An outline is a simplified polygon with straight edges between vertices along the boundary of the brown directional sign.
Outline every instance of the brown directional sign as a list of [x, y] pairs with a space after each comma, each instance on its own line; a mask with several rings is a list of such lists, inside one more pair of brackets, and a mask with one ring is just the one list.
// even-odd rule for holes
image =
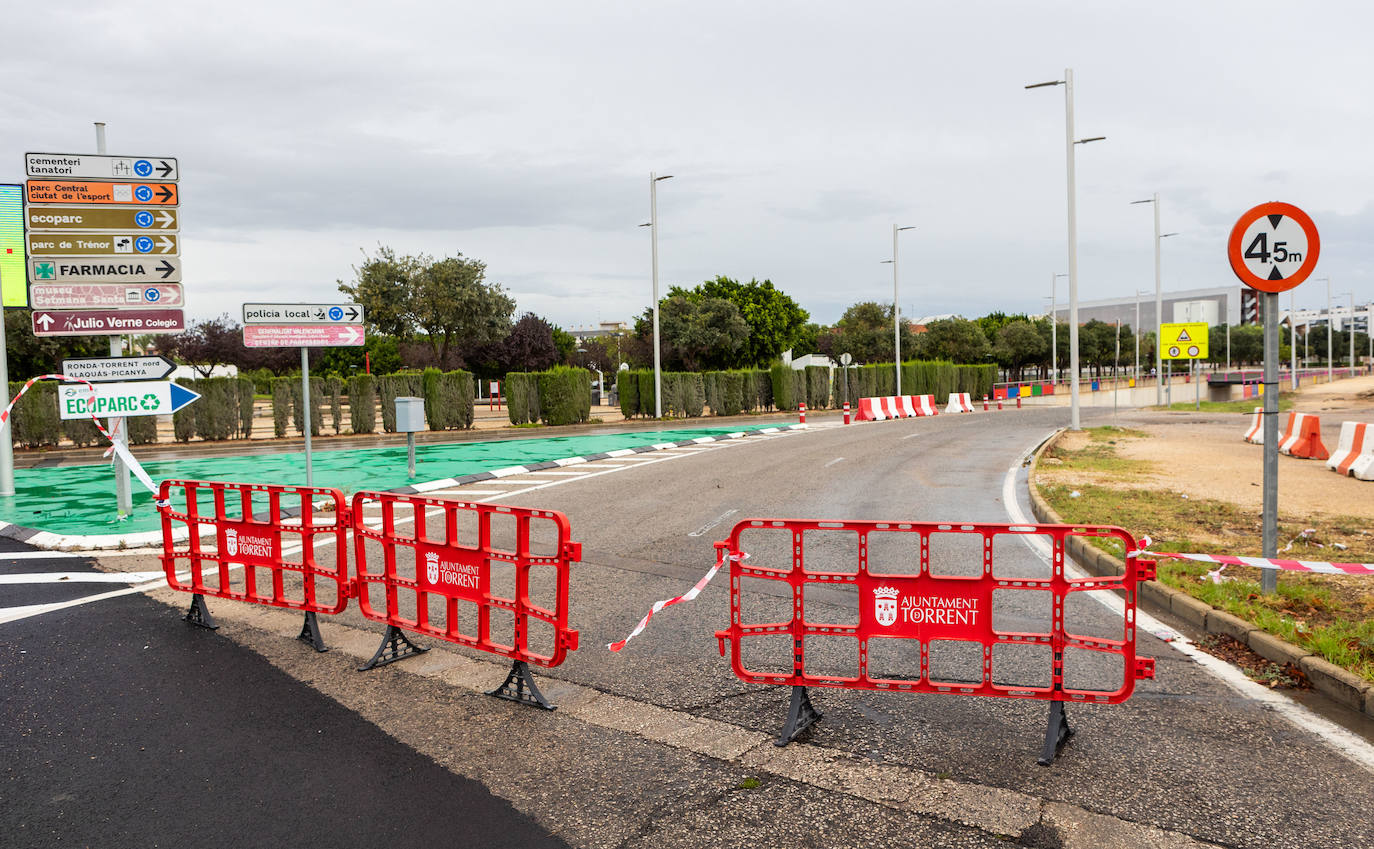
[[25, 212], [26, 227], [31, 232], [58, 231], [105, 231], [127, 233], [152, 232], [173, 232], [179, 229], [179, 213], [177, 209], [140, 209], [133, 207], [62, 206], [54, 205], [29, 205]]
[[173, 183], [130, 183], [78, 180], [28, 180], [27, 185], [27, 203], [118, 205], [130, 205], [156, 207], [178, 205], [177, 185]]
[[180, 309], [162, 310], [106, 310], [60, 311], [36, 310], [32, 312], [33, 331], [35, 336], [63, 336], [139, 334], [179, 333], [185, 331], [184, 314]]
[[28, 237], [28, 253], [33, 256], [112, 255], [178, 255], [178, 236], [158, 233], [147, 234], [113, 233], [76, 233], [30, 233]]

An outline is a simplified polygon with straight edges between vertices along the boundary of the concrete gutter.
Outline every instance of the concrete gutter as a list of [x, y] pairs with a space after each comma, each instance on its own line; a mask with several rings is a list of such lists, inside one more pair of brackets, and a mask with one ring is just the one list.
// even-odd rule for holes
[[[1374, 686], [1360, 677], [1331, 663], [1307, 650], [1286, 642], [1233, 615], [1217, 609], [1182, 592], [1154, 580], [1141, 584], [1138, 600], [1156, 612], [1168, 613], [1209, 634], [1229, 636], [1246, 645], [1254, 652], [1277, 664], [1292, 664], [1306, 675], [1315, 689], [1347, 708], [1374, 718]], [[1125, 574], [1125, 566], [1122, 560], [1091, 545], [1082, 538], [1070, 537], [1066, 541], [1066, 553], [1088, 572], [1097, 576]], [[1037, 520], [1044, 523], [1065, 524], [1064, 520], [1042, 497], [1034, 479], [1042, 453], [1055, 445], [1063, 433], [1062, 428], [1038, 448], [1032, 458], [1028, 476], [1028, 487], [1032, 510]]]

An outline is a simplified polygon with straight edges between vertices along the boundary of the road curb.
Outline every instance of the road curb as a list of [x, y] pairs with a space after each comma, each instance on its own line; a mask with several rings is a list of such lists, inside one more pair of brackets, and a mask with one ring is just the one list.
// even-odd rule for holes
[[[1303, 649], [1266, 632], [1247, 622], [1156, 581], [1148, 581], [1140, 585], [1139, 602], [1158, 612], [1170, 613], [1209, 634], [1229, 636], [1243, 643], [1256, 653], [1275, 663], [1291, 663], [1301, 669], [1315, 689], [1343, 706], [1374, 718], [1374, 687], [1359, 677]], [[1066, 538], [1066, 553], [1093, 575], [1124, 574], [1125, 562], [1075, 537]], [[1054, 446], [1065, 431], [1061, 429], [1039, 446], [1032, 456], [1027, 479], [1032, 511], [1039, 522], [1065, 524], [1064, 520], [1043, 498], [1034, 479], [1042, 453]]]

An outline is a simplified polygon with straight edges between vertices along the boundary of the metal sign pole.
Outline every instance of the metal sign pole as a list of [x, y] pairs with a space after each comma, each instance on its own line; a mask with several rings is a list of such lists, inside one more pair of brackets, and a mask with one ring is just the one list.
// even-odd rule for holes
[[[16, 493], [14, 477], [13, 454], [13, 430], [11, 426], [9, 432], [0, 437], [0, 497], [13, 497]], [[8, 398], [8, 384], [7, 345], [5, 333], [3, 306], [0, 306], [0, 387], [3, 387]], [[4, 288], [0, 279], [0, 291]]]
[[[1264, 293], [1264, 310], [1263, 341], [1264, 353], [1263, 445], [1264, 455], [1263, 464], [1262, 557], [1276, 558], [1278, 479], [1278, 365], [1279, 353], [1277, 323], [1278, 293]], [[1261, 573], [1261, 588], [1264, 593], [1274, 593], [1277, 588], [1277, 571], [1265, 568]]]
[[311, 434], [312, 430], [311, 419], [311, 395], [309, 379], [308, 348], [303, 346], [301, 350], [302, 380], [302, 415], [304, 439], [306, 486], [313, 486], [313, 475], [311, 451]]
[[[117, 516], [120, 520], [126, 518], [132, 512], [130, 471], [117, 451], [113, 459], [116, 486]], [[123, 418], [110, 417], [106, 422], [115, 442], [127, 445], [127, 421]], [[107, 152], [105, 132], [105, 123], [95, 122], [97, 154], [104, 156]], [[109, 337], [109, 348], [111, 356], [118, 357], [123, 354], [123, 340], [121, 336], [113, 335]]]

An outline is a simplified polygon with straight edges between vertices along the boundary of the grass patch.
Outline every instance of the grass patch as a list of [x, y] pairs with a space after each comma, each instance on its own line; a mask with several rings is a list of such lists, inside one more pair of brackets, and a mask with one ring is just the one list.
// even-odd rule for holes
[[[1231, 412], [1247, 414], [1251, 414], [1255, 407], [1263, 407], [1263, 398], [1222, 402], [1201, 401], [1200, 406], [1200, 412]], [[1198, 410], [1199, 406], [1195, 401], [1182, 401], [1173, 403], [1167, 406], [1167, 410], [1186, 412]], [[1293, 408], [1295, 400], [1291, 394], [1280, 393], [1279, 412], [1286, 412]]]
[[[1369, 578], [1283, 572], [1274, 595], [1261, 593], [1259, 569], [1228, 567], [1213, 581], [1209, 564], [1161, 559], [1157, 567], [1160, 581], [1374, 682], [1374, 584]], [[1107, 524], [1126, 528], [1137, 537], [1149, 534], [1154, 551], [1257, 556], [1261, 554], [1262, 516], [1228, 503], [1151, 489], [1125, 489], [1091, 484], [1086, 473], [1081, 480], [1063, 480], [1065, 472], [1111, 472], [1116, 477], [1138, 466], [1114, 456], [1115, 434], [1090, 434], [1087, 446], [1075, 451], [1047, 451], [1044, 456], [1061, 460], [1045, 468], [1056, 480], [1038, 483], [1042, 495], [1067, 523], [1085, 525]], [[1314, 520], [1292, 519], [1279, 522], [1280, 556], [1297, 560], [1359, 562], [1374, 562], [1374, 537], [1359, 518], [1339, 516]], [[1092, 539], [1092, 543], [1120, 558], [1124, 553], [1117, 541]]]
[[751, 777], [741, 780], [737, 786], [739, 789], [750, 790], [756, 789], [761, 786], [761, 782], [758, 778]]
[[1123, 440], [1148, 438], [1148, 434], [1141, 431], [1113, 426], [1103, 426], [1083, 430], [1088, 439], [1088, 444], [1080, 449], [1073, 450], [1064, 448], [1062, 439], [1053, 447], [1043, 453], [1041, 460], [1056, 471], [1069, 472], [1077, 471], [1122, 476], [1142, 475], [1151, 472], [1156, 465], [1149, 461], [1123, 459], [1116, 454], [1116, 445]]

